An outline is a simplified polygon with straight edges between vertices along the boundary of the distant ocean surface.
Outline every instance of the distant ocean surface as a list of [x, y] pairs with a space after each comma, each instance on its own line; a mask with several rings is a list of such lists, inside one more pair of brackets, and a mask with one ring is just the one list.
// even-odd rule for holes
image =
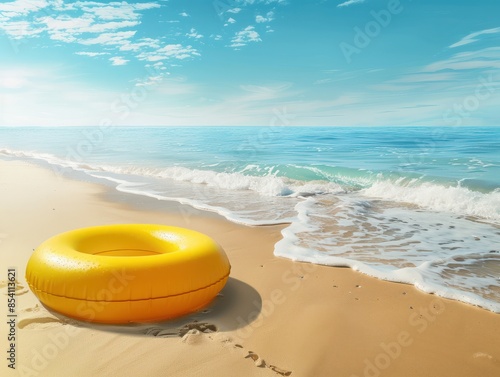
[[55, 173], [69, 176], [76, 171], [128, 193], [175, 201], [219, 213], [231, 221], [249, 225], [286, 224], [282, 240], [275, 245], [275, 255], [295, 260], [335, 266], [346, 266], [381, 279], [412, 284], [422, 290], [476, 305], [500, 314], [500, 127], [405, 127], [365, 128], [247, 127], [39, 128], [0, 128], [0, 158], [5, 160], [20, 159], [49, 165]]

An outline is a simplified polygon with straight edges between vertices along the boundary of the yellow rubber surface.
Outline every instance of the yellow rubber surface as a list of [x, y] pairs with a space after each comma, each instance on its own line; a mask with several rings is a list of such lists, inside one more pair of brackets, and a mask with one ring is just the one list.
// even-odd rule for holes
[[60, 234], [42, 243], [34, 252], [27, 264], [26, 279], [31, 289], [44, 305], [67, 316], [86, 321], [109, 323], [146, 322], [165, 320], [196, 311], [210, 303], [226, 283], [230, 272], [230, 264], [224, 251], [213, 239], [201, 233], [183, 228], [146, 224], [126, 224], [93, 227], [75, 230]]

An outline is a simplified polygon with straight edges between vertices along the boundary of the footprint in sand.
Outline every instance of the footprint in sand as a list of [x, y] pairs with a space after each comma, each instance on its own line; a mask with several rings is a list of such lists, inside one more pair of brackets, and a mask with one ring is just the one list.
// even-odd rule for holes
[[244, 358], [251, 358], [254, 362], [257, 367], [261, 367], [262, 368], [266, 367], [266, 363], [264, 359], [260, 358], [257, 354], [254, 353], [249, 351], [249, 354]]
[[177, 337], [179, 336], [178, 331], [170, 330], [172, 329], [154, 328], [147, 328], [144, 332], [145, 336], [146, 335], [157, 337]]
[[251, 351], [248, 351], [248, 355], [244, 358], [249, 358], [253, 360], [256, 366], [262, 368], [268, 368], [272, 370], [274, 372], [280, 375], [285, 376], [289, 376], [293, 373], [290, 371], [288, 371], [273, 365], [267, 365], [264, 359], [263, 359], [257, 354]]
[[217, 331], [217, 327], [212, 324], [201, 322], [194, 322], [185, 325], [178, 329], [168, 329], [157, 327], [153, 327], [147, 328], [144, 332], [144, 334], [156, 337], [180, 337], [182, 338], [191, 331], [195, 330], [201, 333], [212, 333]]
[[187, 344], [190, 345], [195, 345], [200, 343], [203, 342], [204, 338], [203, 333], [198, 330], [194, 329], [187, 331], [183, 337], [182, 335], [182, 342]]
[[273, 365], [269, 365], [269, 368], [275, 372], [276, 373], [283, 376], [289, 376], [293, 373], [291, 371], [287, 371], [278, 367], [277, 367]]
[[191, 330], [197, 330], [202, 333], [210, 333], [217, 332], [217, 328], [215, 325], [204, 322], [194, 322], [185, 325], [180, 329], [179, 330], [179, 336], [182, 337]]

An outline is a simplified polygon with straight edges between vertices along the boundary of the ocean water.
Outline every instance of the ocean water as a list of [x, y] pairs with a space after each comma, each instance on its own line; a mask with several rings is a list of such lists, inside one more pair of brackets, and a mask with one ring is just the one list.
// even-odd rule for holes
[[70, 175], [76, 171], [128, 193], [175, 201], [219, 213], [231, 221], [249, 225], [284, 224], [283, 239], [275, 245], [274, 255], [294, 260], [334, 266], [346, 266], [381, 279], [412, 284], [423, 291], [454, 299], [500, 313], [500, 127], [423, 127], [343, 128], [277, 127], [205, 127], [13, 128], [0, 127], [0, 158], [28, 160], [48, 166], [58, 175]]

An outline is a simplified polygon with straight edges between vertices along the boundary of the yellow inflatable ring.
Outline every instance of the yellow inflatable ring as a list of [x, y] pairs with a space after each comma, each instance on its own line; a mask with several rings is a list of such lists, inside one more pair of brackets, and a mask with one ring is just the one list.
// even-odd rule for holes
[[67, 316], [86, 321], [105, 323], [147, 322], [169, 319], [196, 311], [211, 302], [224, 286], [229, 276], [230, 265], [224, 250], [211, 238], [198, 232], [182, 228], [159, 225], [127, 224], [92, 227], [62, 233], [44, 242], [35, 250], [27, 264], [26, 279], [31, 289], [44, 305]]

